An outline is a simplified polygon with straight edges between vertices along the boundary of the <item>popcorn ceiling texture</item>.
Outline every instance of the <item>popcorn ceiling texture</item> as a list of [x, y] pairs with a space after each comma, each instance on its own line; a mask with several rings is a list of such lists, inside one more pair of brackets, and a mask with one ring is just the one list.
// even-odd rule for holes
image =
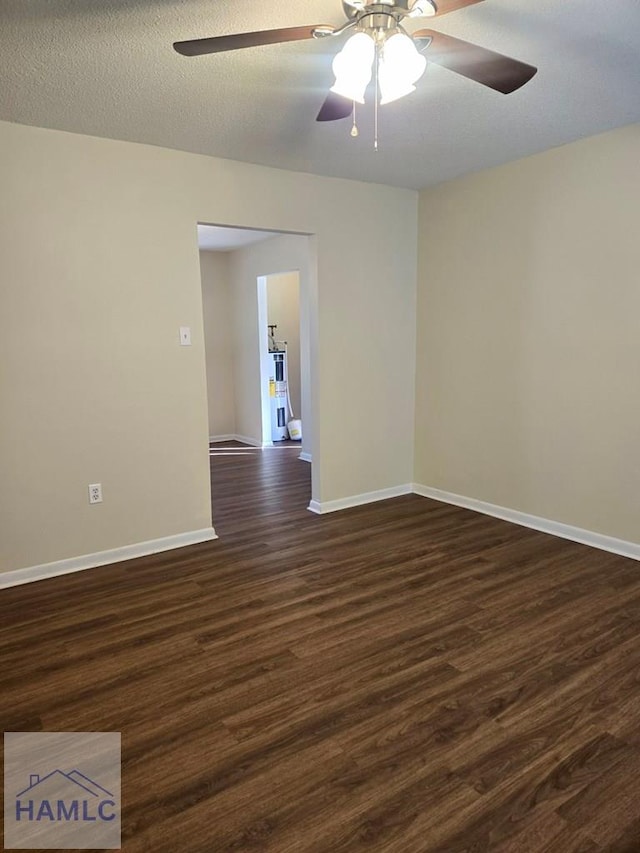
[[[310, 0], [306, 3], [193, 0], [111, 0], [81, 4], [71, 0], [3, 0], [0, 10], [0, 119], [9, 121], [155, 145], [288, 169], [419, 189], [640, 119], [640, 54], [635, 43], [640, 27], [640, 3], [626, 1], [565, 3], [554, 0], [490, 0], [437, 19], [428, 25], [538, 66], [538, 75], [519, 92], [505, 97], [435, 66], [429, 66], [415, 94], [380, 110], [380, 150], [372, 150], [372, 105], [358, 109], [359, 138], [349, 137], [349, 121], [317, 124], [314, 117], [333, 79], [330, 62], [342, 43], [331, 40], [269, 46], [190, 60], [173, 52], [172, 41], [241, 31], [318, 23], [341, 24], [344, 18], [339, 0]], [[410, 28], [425, 26], [418, 20]]]

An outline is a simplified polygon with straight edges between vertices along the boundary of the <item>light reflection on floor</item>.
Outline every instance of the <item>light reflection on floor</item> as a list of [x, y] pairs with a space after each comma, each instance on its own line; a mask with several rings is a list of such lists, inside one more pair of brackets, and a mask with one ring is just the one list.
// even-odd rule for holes
[[250, 455], [254, 453], [275, 450], [300, 450], [301, 444], [287, 444], [285, 445], [277, 445], [261, 447], [250, 447], [242, 448], [226, 446], [217, 447], [214, 445], [209, 447], [209, 455], [216, 455], [235, 456]]

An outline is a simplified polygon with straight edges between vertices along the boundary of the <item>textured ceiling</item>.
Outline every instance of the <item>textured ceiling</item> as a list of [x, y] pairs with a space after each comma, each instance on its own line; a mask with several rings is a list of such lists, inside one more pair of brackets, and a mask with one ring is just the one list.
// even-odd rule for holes
[[2, 0], [0, 7], [0, 119], [156, 145], [300, 171], [358, 179], [418, 189], [640, 119], [640, 0], [489, 0], [436, 19], [411, 22], [409, 29], [429, 26], [538, 66], [538, 74], [522, 89], [506, 97], [431, 64], [413, 95], [381, 109], [379, 151], [373, 151], [371, 110], [359, 109], [360, 137], [351, 139], [349, 121], [315, 123], [315, 116], [333, 79], [330, 60], [341, 44], [332, 39], [260, 47], [206, 57], [186, 58], [173, 52], [172, 41], [249, 30], [320, 23], [339, 25], [345, 20], [339, 0], [268, 0], [47, 0]]

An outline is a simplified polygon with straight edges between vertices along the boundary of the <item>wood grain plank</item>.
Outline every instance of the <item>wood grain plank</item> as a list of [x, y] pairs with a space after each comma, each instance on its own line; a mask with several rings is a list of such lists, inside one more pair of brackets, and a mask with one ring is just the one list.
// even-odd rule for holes
[[123, 851], [217, 853], [259, 850], [274, 853], [481, 853], [634, 853], [640, 849], [640, 570], [635, 562], [412, 494], [320, 517], [309, 513], [310, 469], [295, 446], [230, 455], [218, 450], [211, 457], [213, 516], [219, 540], [0, 592], [0, 717], [5, 730], [120, 730], [123, 738]]

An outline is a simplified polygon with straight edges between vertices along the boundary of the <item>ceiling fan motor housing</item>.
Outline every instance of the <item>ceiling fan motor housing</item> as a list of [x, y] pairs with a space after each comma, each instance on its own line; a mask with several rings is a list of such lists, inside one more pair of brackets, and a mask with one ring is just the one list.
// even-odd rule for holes
[[358, 16], [358, 25], [369, 31], [373, 30], [379, 32], [384, 32], [396, 28], [400, 20], [392, 11], [378, 11], [378, 3], [376, 7], [372, 7]]
[[366, 0], [342, 0], [343, 9], [347, 18], [354, 21], [359, 20], [365, 15], [384, 15], [388, 20], [391, 15], [397, 22], [410, 14], [414, 6], [418, 5], [419, 0], [376, 0], [376, 2], [366, 2]]

